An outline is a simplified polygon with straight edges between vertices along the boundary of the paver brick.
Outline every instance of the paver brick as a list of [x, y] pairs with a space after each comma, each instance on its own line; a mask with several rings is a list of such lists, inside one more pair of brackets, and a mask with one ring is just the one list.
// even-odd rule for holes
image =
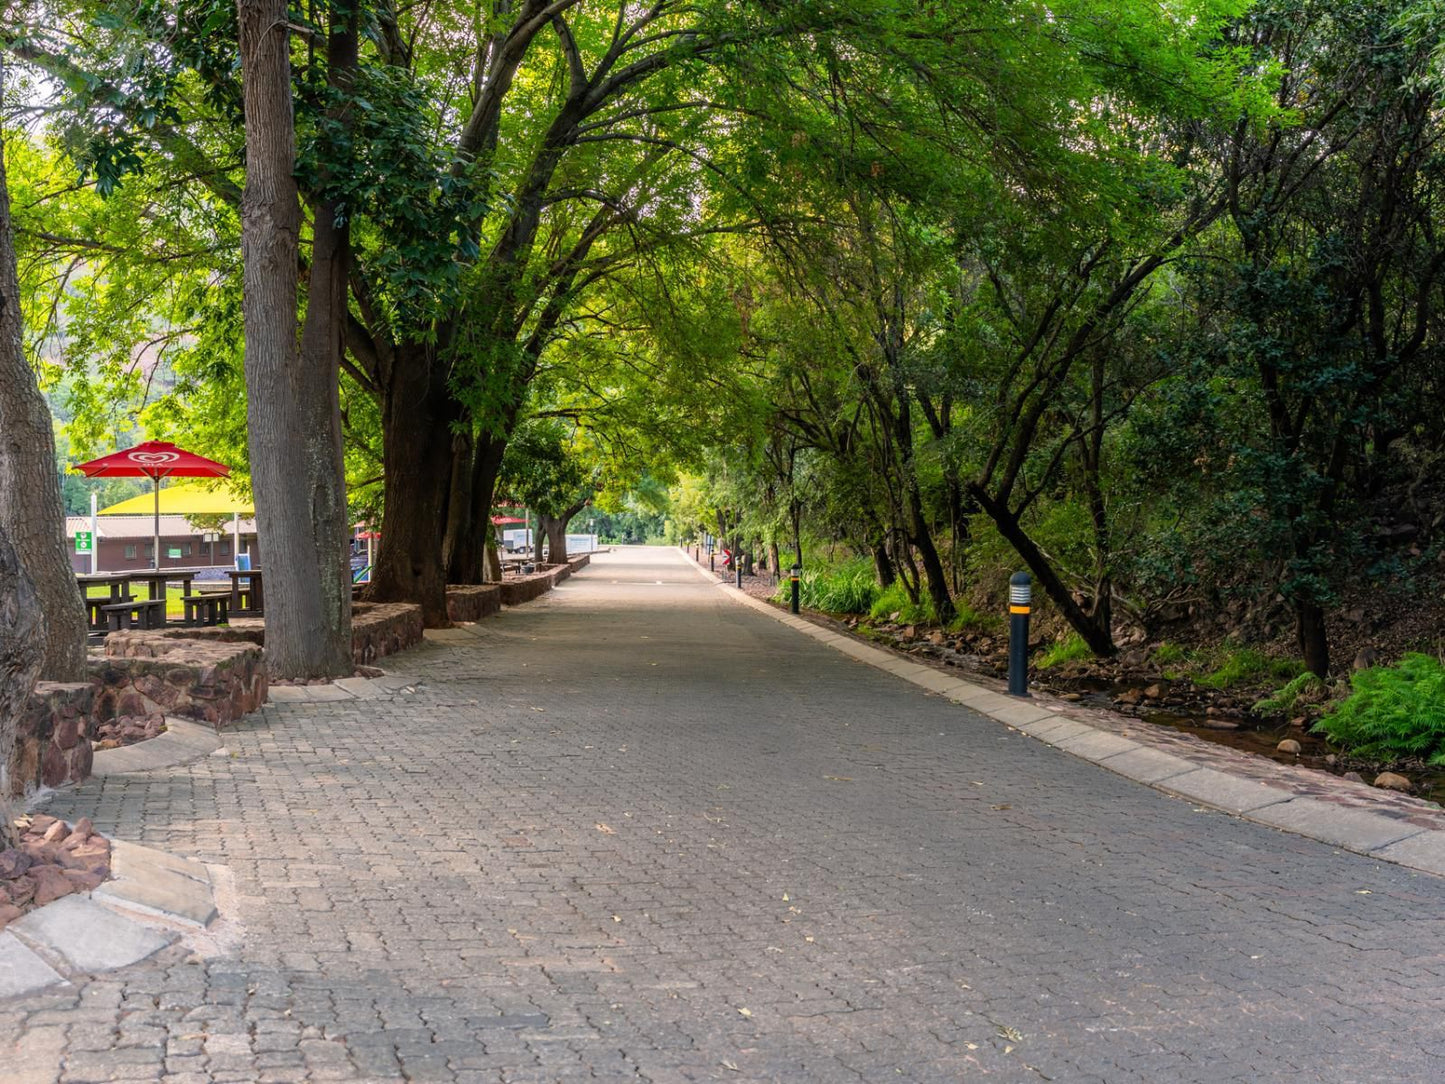
[[[49, 813], [91, 817], [103, 832], [230, 869], [240, 941], [197, 953], [177, 945], [118, 973], [78, 977], [73, 988], [0, 1001], [0, 1051], [19, 1050], [39, 1080], [92, 1069], [102, 1079], [360, 1081], [785, 1080], [793, 1083], [896, 1080], [1221, 1081], [1437, 1080], [1445, 1076], [1445, 1008], [1437, 929], [1445, 881], [1176, 801], [855, 661], [867, 652], [836, 648], [735, 604], [665, 550], [630, 550], [598, 560], [559, 592], [388, 660], [406, 673], [346, 687], [346, 700], [278, 699], [225, 734], [229, 756], [90, 782], [52, 798]], [[1066, 744], [1083, 730], [1024, 726]], [[1020, 706], [985, 690], [974, 703]]]

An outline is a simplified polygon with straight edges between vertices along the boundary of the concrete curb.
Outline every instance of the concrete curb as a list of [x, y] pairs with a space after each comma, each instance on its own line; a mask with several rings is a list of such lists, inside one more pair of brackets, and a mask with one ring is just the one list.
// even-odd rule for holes
[[91, 776], [102, 776], [146, 771], [189, 763], [211, 754], [223, 746], [222, 740], [213, 728], [188, 720], [166, 717], [166, 731], [151, 739], [128, 746], [94, 752]]
[[[90, 893], [67, 895], [25, 915], [0, 932], [0, 999], [24, 995], [68, 982], [70, 977], [119, 969], [137, 963], [181, 939], [175, 926], [204, 929], [218, 917], [210, 876], [205, 864], [112, 838], [112, 877]], [[161, 920], [161, 926], [143, 920], [148, 917]]]
[[1439, 875], [1445, 875], [1445, 831], [1405, 820], [1295, 794], [1291, 789], [1209, 768], [1125, 737], [1099, 729], [1069, 715], [1065, 706], [1042, 700], [1016, 698], [899, 657], [896, 653], [860, 642], [776, 608], [716, 578], [679, 548], [688, 565], [730, 597], [843, 653], [1078, 757], [1159, 791], [1245, 819], [1372, 858]]

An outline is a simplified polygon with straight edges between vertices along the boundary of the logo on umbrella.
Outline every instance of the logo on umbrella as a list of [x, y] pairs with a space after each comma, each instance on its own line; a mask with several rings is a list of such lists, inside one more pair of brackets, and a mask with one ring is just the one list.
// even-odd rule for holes
[[181, 457], [177, 452], [146, 452], [132, 451], [126, 455], [127, 460], [143, 465], [160, 465], [176, 461]]

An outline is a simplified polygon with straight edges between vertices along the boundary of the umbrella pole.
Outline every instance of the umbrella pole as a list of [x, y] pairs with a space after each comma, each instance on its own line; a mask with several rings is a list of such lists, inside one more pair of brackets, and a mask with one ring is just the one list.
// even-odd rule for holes
[[154, 567], [157, 572], [160, 567], [159, 492], [160, 475], [153, 475], [154, 499], [154, 518], [153, 522], [154, 540]]

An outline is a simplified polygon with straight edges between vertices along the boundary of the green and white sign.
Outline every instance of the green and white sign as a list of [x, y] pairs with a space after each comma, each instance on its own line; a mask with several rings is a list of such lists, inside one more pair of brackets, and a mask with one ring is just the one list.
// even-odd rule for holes
[[182, 556], [182, 551], [180, 547], [167, 547], [167, 554], [168, 558], [177, 559]]
[[92, 552], [93, 546], [93, 539], [92, 532], [88, 531], [77, 531], [74, 540], [76, 554], [87, 554]]

